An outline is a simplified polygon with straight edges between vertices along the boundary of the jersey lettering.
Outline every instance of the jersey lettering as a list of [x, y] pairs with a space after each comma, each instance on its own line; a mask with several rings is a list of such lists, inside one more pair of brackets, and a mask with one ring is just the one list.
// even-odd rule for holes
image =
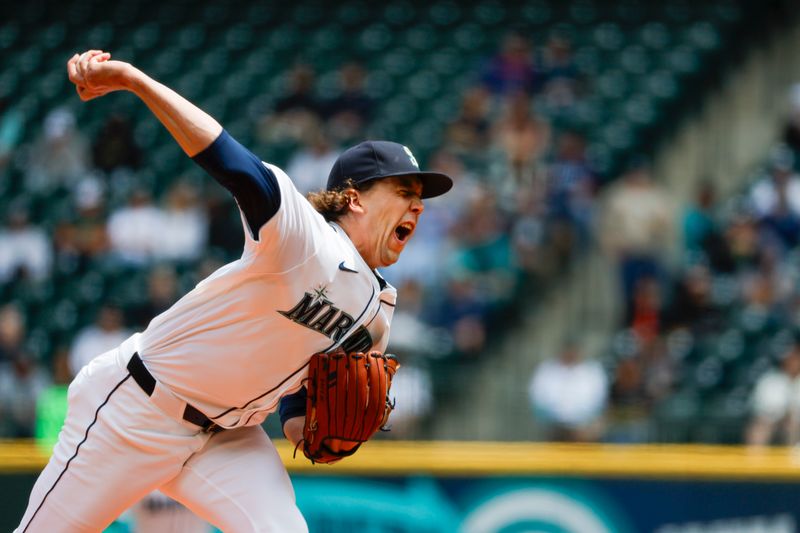
[[335, 341], [338, 342], [346, 330], [354, 323], [354, 319], [349, 315], [341, 311], [341, 314], [333, 325], [325, 331], [325, 334]]
[[322, 333], [337, 343], [342, 336], [354, 322], [353, 317], [338, 308], [329, 300], [325, 296], [325, 289], [321, 288], [304, 294], [303, 298], [291, 309], [287, 311], [278, 311], [278, 313], [303, 326]]
[[342, 347], [347, 353], [356, 352], [366, 352], [370, 350], [374, 343], [371, 335], [365, 326], [361, 326], [342, 343]]

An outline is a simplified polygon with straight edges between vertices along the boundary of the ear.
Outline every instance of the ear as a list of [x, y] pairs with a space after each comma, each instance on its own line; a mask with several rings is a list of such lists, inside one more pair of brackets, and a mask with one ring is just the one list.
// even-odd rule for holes
[[361, 213], [365, 212], [365, 210], [361, 200], [361, 195], [359, 191], [351, 188], [352, 189], [347, 189], [348, 207], [350, 212], [354, 212]]

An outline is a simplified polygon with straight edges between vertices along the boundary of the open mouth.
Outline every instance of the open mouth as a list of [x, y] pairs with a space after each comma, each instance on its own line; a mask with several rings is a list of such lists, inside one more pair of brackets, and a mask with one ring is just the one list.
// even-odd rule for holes
[[395, 234], [397, 238], [400, 242], [405, 243], [413, 232], [414, 228], [413, 224], [409, 222], [405, 222], [395, 228]]

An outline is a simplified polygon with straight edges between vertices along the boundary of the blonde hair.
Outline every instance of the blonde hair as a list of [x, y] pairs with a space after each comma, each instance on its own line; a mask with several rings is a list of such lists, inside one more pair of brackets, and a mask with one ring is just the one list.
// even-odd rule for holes
[[308, 193], [307, 198], [314, 208], [328, 221], [336, 222], [349, 211], [349, 203], [351, 195], [348, 191], [351, 189], [363, 192], [370, 189], [374, 184], [375, 180], [371, 180], [357, 184], [352, 179], [348, 179], [341, 187], [334, 190], [322, 190]]

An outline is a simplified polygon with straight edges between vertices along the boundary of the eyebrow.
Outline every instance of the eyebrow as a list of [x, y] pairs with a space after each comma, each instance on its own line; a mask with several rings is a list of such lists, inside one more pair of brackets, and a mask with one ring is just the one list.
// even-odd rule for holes
[[413, 188], [418, 186], [421, 191], [422, 187], [422, 183], [420, 179], [413, 176], [398, 176], [399, 186]]

